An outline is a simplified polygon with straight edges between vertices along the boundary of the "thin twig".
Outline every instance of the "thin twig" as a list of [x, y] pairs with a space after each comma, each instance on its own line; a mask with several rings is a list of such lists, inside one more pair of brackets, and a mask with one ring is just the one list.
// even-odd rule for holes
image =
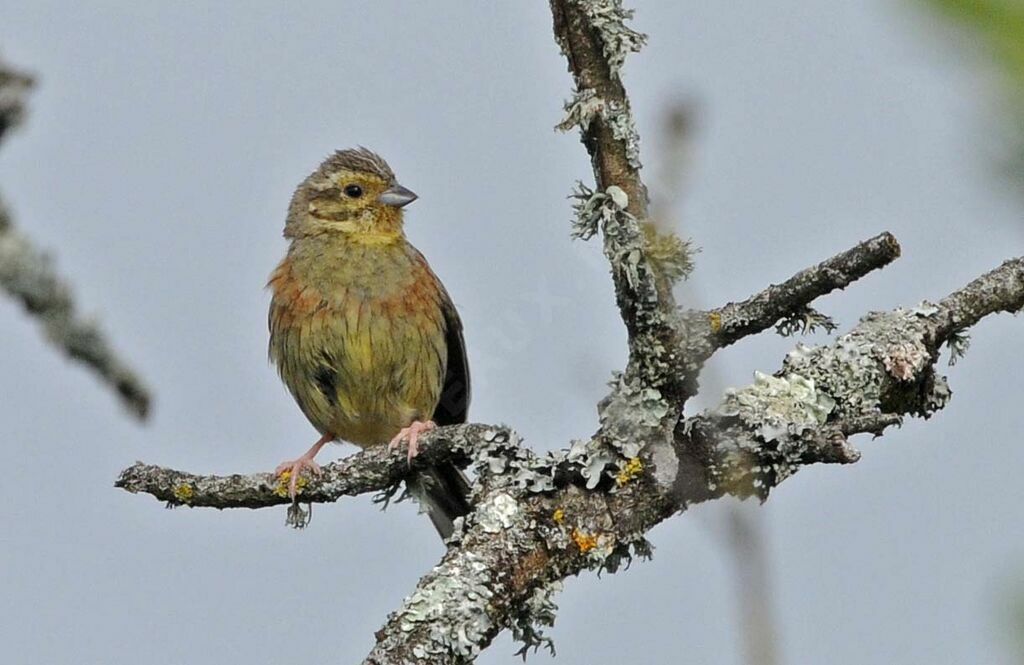
[[763, 331], [773, 326], [781, 319], [805, 307], [818, 298], [836, 290], [840, 290], [871, 272], [886, 266], [900, 256], [900, 246], [894, 236], [886, 231], [844, 252], [799, 272], [780, 284], [771, 286], [739, 303], [730, 303], [704, 314], [710, 330], [711, 351], [730, 345], [743, 338]]

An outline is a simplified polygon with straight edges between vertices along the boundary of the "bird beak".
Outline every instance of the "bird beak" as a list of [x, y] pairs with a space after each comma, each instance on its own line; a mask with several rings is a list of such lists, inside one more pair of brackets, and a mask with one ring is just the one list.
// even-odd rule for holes
[[400, 208], [416, 200], [418, 197], [414, 192], [396, 183], [382, 193], [381, 193], [377, 200], [382, 204]]

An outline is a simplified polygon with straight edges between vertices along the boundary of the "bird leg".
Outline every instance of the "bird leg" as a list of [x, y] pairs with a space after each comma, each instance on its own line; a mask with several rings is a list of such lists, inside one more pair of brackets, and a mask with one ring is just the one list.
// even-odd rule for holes
[[298, 480], [303, 471], [308, 470], [311, 475], [319, 475], [322, 469], [313, 459], [324, 445], [334, 439], [333, 434], [327, 433], [322, 436], [308, 451], [296, 459], [284, 462], [277, 466], [275, 470], [275, 476], [281, 476], [286, 473], [290, 473], [289, 486], [289, 497], [294, 500], [297, 494], [298, 486]]
[[417, 420], [401, 430], [391, 441], [388, 445], [388, 450], [394, 450], [398, 448], [404, 440], [408, 440], [408, 453], [407, 458], [409, 462], [418, 454], [418, 447], [417, 442], [420, 435], [436, 428], [438, 426], [432, 421], [419, 421]]

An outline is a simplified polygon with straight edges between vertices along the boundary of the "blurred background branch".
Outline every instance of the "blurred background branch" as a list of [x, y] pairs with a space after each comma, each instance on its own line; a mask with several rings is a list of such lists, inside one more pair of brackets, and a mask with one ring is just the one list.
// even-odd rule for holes
[[[0, 198], [0, 285], [10, 297], [22, 303], [27, 313], [39, 321], [49, 341], [71, 358], [89, 367], [105, 385], [113, 390], [130, 413], [142, 421], [149, 413], [151, 399], [150, 392], [141, 379], [115, 352], [96, 323], [81, 317], [76, 311], [70, 287], [55, 271], [49, 256], [34, 246], [28, 237], [15, 229], [8, 210]], [[33, 84], [33, 78], [13, 69], [0, 60], [0, 142], [23, 121], [25, 115], [26, 97]]]
[[[780, 635], [773, 594], [771, 553], [768, 543], [765, 513], [758, 504], [728, 501], [723, 503], [724, 510], [715, 513], [713, 530], [726, 554], [734, 593], [734, 609], [736, 625], [742, 639], [744, 660], [747, 665], [776, 665], [779, 661]], [[692, 97], [680, 97], [669, 102], [661, 112], [660, 140], [656, 142], [658, 169], [652, 179], [650, 224], [663, 234], [682, 234], [682, 206], [689, 189], [688, 184], [697, 163], [696, 153], [697, 131], [700, 126], [700, 103]], [[679, 300], [688, 307], [701, 309], [705, 303], [700, 296], [700, 289], [691, 280], [677, 286]], [[706, 367], [701, 376], [702, 383], [713, 394], [719, 394], [726, 384], [714, 369]]]

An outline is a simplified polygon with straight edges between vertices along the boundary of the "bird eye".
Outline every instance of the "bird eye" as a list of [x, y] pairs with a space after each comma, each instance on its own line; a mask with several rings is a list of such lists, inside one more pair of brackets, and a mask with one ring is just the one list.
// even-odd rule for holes
[[362, 196], [363, 192], [362, 188], [359, 185], [351, 184], [344, 188], [345, 195], [351, 198], [358, 198]]

